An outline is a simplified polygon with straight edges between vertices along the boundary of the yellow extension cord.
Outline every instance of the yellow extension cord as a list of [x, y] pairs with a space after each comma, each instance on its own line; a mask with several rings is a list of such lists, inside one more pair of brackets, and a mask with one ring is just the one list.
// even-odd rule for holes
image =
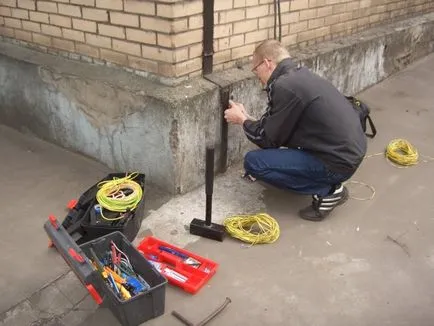
[[392, 162], [399, 165], [404, 166], [408, 166], [418, 164], [419, 160], [419, 155], [417, 149], [410, 143], [404, 139], [393, 139], [389, 144], [386, 149], [386, 157]]
[[236, 215], [226, 218], [223, 223], [226, 230], [231, 236], [245, 242], [252, 244], [267, 244], [275, 242], [280, 237], [280, 229], [276, 220], [265, 212], [253, 215]]
[[[102, 208], [114, 212], [124, 213], [137, 207], [142, 198], [143, 191], [140, 185], [133, 180], [137, 175], [137, 173], [133, 173], [122, 178], [115, 178], [112, 180], [103, 181], [98, 184], [99, 189], [96, 195], [96, 199], [101, 207], [101, 214], [102, 218], [109, 221], [121, 220], [124, 216], [122, 213], [119, 217], [113, 218], [108, 218], [103, 215]], [[133, 192], [126, 196], [121, 189], [129, 189]]]
[[[236, 215], [226, 218], [223, 223], [226, 230], [231, 236], [245, 242], [252, 244], [267, 244], [275, 242], [280, 237], [280, 229], [278, 224], [274, 218], [269, 215], [264, 213], [250, 215]], [[394, 139], [389, 143], [384, 152], [365, 156], [365, 159], [375, 156], [384, 155], [395, 167], [406, 167], [419, 164], [419, 155], [417, 149], [405, 139]], [[362, 185], [368, 187], [372, 192], [372, 196], [365, 198], [351, 197], [352, 199], [361, 200], [370, 200], [374, 198], [375, 194], [375, 188], [365, 183], [357, 181], [350, 181], [346, 183], [353, 183]], [[423, 156], [428, 160], [434, 160], [434, 158], [427, 156]]]

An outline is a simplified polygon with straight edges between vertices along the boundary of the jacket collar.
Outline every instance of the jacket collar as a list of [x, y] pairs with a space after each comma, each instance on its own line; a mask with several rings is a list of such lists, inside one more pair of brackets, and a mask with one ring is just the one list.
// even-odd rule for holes
[[271, 86], [278, 77], [286, 73], [291, 69], [296, 67], [298, 65], [290, 58], [286, 58], [281, 61], [276, 67], [270, 77], [267, 83], [266, 89], [269, 90]]

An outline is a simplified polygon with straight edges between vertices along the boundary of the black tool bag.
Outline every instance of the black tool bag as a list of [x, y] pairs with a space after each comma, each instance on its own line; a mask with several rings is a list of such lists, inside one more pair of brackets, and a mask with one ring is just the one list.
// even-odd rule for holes
[[[364, 103], [360, 100], [355, 97], [350, 96], [346, 96], [346, 97], [351, 103], [356, 111], [358, 112], [362, 126], [363, 130], [368, 137], [373, 138], [376, 136], [377, 132], [376, 128], [370, 116], [370, 108]], [[369, 126], [371, 130], [371, 134], [367, 132], [367, 123], [369, 123]]]

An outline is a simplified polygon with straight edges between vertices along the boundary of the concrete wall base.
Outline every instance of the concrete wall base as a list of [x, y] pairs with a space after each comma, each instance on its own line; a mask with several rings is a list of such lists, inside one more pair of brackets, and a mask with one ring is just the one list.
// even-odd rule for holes
[[[92, 157], [117, 170], [126, 171], [138, 170], [146, 174], [148, 182], [155, 184], [174, 194], [183, 193], [204, 183], [205, 146], [212, 143], [216, 148], [216, 167], [220, 166], [222, 109], [220, 104], [221, 88], [229, 88], [231, 95], [237, 101], [244, 103], [252, 115], [259, 117], [265, 105], [265, 94], [247, 66], [212, 74], [205, 79], [200, 78], [174, 87], [159, 85], [121, 70], [69, 61], [63, 58], [40, 53], [8, 43], [0, 43], [0, 122], [67, 148]], [[336, 40], [292, 52], [293, 58], [334, 83], [344, 94], [354, 94], [373, 85], [434, 50], [434, 12], [393, 24], [377, 28], [340, 40]], [[241, 159], [250, 146], [239, 127], [229, 126], [229, 136], [227, 160], [228, 166]]]

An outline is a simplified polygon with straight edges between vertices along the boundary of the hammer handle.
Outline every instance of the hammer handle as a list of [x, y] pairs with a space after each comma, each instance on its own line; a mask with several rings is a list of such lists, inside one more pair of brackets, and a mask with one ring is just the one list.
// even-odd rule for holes
[[211, 220], [212, 210], [212, 196], [213, 192], [214, 174], [214, 147], [206, 147], [206, 173], [205, 177], [206, 189], [205, 188], [206, 194], [206, 205], [205, 220], [207, 226], [211, 226], [212, 222]]

